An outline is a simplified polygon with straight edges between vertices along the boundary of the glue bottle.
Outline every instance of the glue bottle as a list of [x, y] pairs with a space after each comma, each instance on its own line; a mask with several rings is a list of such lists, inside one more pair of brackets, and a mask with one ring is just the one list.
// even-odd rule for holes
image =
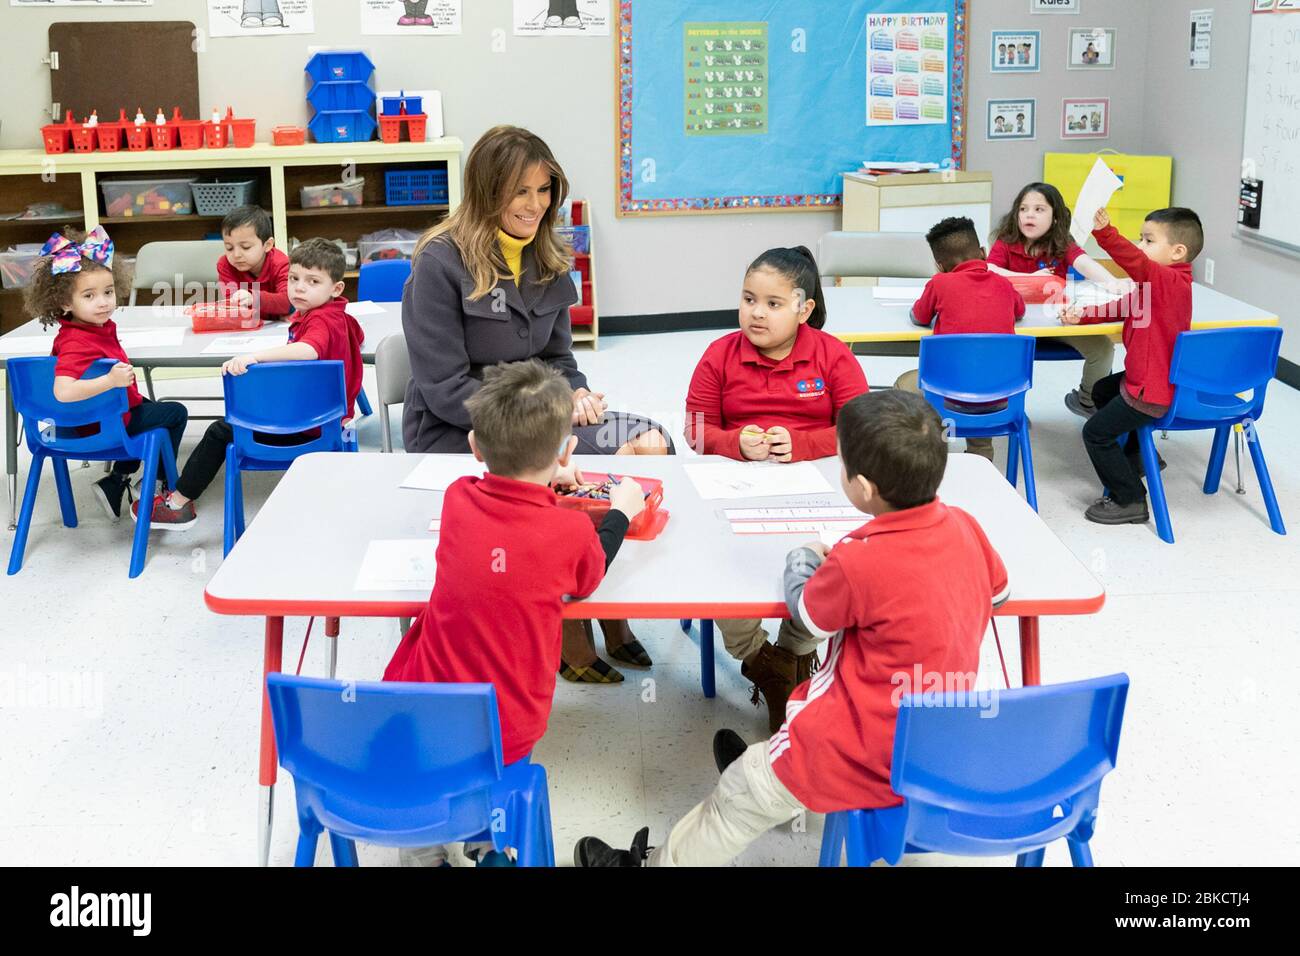
[[141, 127], [146, 123], [146, 119], [143, 113], [142, 108], [138, 106], [136, 114], [134, 118], [134, 125], [137, 127]]
[[222, 121], [219, 107], [214, 107], [211, 116], [211, 122], [215, 125], [220, 125]]
[[155, 120], [155, 125], [162, 126], [166, 125], [167, 120], [162, 108], [161, 105], [158, 109]]
[[92, 113], [85, 121], [83, 125], [88, 128], [96, 127], [98, 124], [97, 110], [92, 109]]

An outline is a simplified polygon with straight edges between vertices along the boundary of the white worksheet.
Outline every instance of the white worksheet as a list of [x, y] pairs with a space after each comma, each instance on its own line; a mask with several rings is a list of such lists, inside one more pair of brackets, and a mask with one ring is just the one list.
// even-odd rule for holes
[[811, 462], [788, 463], [736, 462], [688, 464], [683, 468], [703, 499], [734, 499], [825, 494], [833, 492], [830, 485]]
[[222, 335], [215, 338], [202, 349], [202, 354], [221, 354], [238, 355], [268, 348], [287, 343], [287, 333], [282, 329], [266, 333], [239, 335]]
[[369, 300], [362, 300], [360, 301], [351, 302], [346, 306], [345, 311], [355, 317], [363, 317], [368, 315], [385, 314], [387, 310], [381, 306]]
[[916, 302], [924, 291], [924, 286], [878, 286], [871, 288], [874, 299], [889, 300], [897, 302]]
[[1074, 203], [1070, 231], [1072, 237], [1077, 244], [1083, 245], [1091, 235], [1095, 215], [1098, 210], [1104, 208], [1116, 191], [1124, 184], [1100, 157], [1095, 162]]
[[167, 327], [117, 328], [117, 335], [124, 350], [144, 348], [164, 348], [181, 346], [187, 328], [181, 326]]
[[404, 488], [444, 492], [453, 482], [462, 477], [469, 476], [482, 477], [485, 472], [485, 466], [470, 456], [456, 457], [433, 455], [424, 459], [406, 478], [400, 485]]
[[14, 336], [0, 338], [0, 354], [23, 355], [49, 355], [54, 339], [54, 331], [48, 336]]
[[425, 538], [421, 539], [373, 540], [369, 542], [356, 577], [355, 589], [361, 591], [432, 591], [436, 568], [435, 556], [436, 540]]

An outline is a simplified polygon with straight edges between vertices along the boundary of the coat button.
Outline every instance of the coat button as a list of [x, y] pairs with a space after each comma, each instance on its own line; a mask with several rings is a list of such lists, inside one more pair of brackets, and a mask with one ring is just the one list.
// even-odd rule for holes
[[529, 337], [529, 332], [527, 328], [519, 328], [517, 331], [518, 335], [521, 339], [525, 339]]

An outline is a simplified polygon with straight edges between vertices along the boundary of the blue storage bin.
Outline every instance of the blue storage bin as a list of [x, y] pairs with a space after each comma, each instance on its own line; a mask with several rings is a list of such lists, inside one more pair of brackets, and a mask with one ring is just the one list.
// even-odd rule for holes
[[345, 110], [341, 111], [322, 111], [317, 113], [307, 125], [316, 142], [344, 142], [367, 141], [373, 138], [377, 123], [373, 116], [363, 110]]
[[340, 111], [357, 110], [368, 111], [376, 100], [375, 93], [362, 81], [325, 81], [316, 83], [308, 94], [308, 102], [318, 111]]
[[385, 202], [389, 206], [440, 204], [449, 204], [448, 176], [445, 167], [427, 169], [409, 170], [392, 170], [385, 173]]
[[409, 115], [418, 115], [423, 113], [422, 104], [422, 95], [406, 95], [403, 90], [399, 96], [382, 96], [382, 113], [389, 116], [402, 115], [401, 105], [403, 101], [407, 104], [405, 112]]
[[313, 55], [306, 66], [306, 71], [316, 82], [341, 81], [351, 81], [366, 82], [374, 71], [374, 65], [363, 51], [322, 51]]

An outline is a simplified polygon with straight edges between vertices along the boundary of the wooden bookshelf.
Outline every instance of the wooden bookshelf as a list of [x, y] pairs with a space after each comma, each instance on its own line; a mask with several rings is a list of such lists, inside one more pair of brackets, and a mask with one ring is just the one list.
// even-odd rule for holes
[[572, 325], [572, 336], [574, 343], [589, 344], [593, 351], [598, 349], [599, 329], [599, 312], [596, 288], [595, 260], [596, 244], [591, 219], [591, 207], [589, 201], [574, 198], [571, 202], [573, 225], [583, 225], [587, 227], [590, 241], [588, 253], [574, 254], [574, 269], [583, 273], [584, 277], [582, 299], [575, 310], [581, 306], [590, 307], [592, 319], [590, 324]]
[[[48, 155], [40, 150], [0, 150], [0, 213], [17, 213], [36, 202], [56, 202], [79, 214], [64, 220], [0, 220], [0, 252], [19, 243], [40, 243], [65, 224], [87, 230], [101, 223], [108, 228], [120, 255], [133, 256], [145, 242], [204, 238], [218, 231], [220, 217], [193, 215], [110, 217], [104, 214], [100, 183], [106, 179], [161, 179], [194, 176], [207, 180], [257, 179], [256, 200], [271, 213], [277, 246], [287, 249], [290, 236], [301, 240], [318, 235], [355, 245], [359, 236], [385, 227], [423, 230], [447, 216], [461, 201], [461, 141], [453, 136], [433, 141], [390, 144], [374, 141], [359, 143], [315, 143], [280, 148], [263, 142], [244, 149], [236, 148]], [[384, 198], [384, 173], [390, 169], [423, 168], [444, 164], [448, 174], [448, 203], [411, 206], [386, 206]], [[321, 185], [342, 180], [348, 174], [365, 178], [364, 206], [301, 208], [299, 190], [306, 185]], [[0, 333], [25, 322], [21, 289], [0, 291]], [[349, 273], [347, 296], [355, 296], [355, 269]]]

